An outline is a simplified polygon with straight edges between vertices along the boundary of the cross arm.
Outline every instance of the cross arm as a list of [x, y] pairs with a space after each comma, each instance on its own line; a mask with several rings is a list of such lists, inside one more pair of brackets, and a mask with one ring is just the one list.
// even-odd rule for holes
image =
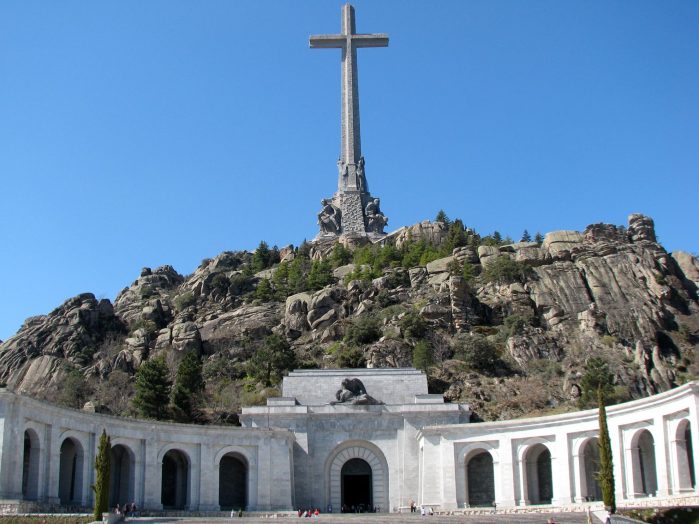
[[347, 42], [347, 38], [343, 35], [338, 34], [330, 35], [314, 35], [310, 36], [309, 40], [309, 44], [311, 48], [343, 48]]
[[357, 48], [364, 47], [387, 47], [389, 39], [387, 34], [381, 33], [383, 34], [356, 34], [352, 35], [352, 39], [353, 43]]

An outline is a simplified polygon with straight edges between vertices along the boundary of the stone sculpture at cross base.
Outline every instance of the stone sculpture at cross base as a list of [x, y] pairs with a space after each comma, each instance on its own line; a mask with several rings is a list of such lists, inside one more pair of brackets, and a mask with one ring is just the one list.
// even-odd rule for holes
[[362, 47], [384, 47], [388, 45], [388, 37], [384, 34], [356, 34], [354, 8], [346, 3], [342, 9], [342, 30], [340, 34], [311, 36], [310, 41], [311, 48], [342, 48], [341, 154], [337, 162], [338, 176], [338, 189], [332, 198], [321, 200], [322, 209], [318, 214], [319, 233], [315, 241], [334, 240], [340, 236], [349, 237], [367, 237], [372, 240], [382, 238], [388, 219], [381, 211], [379, 199], [372, 196], [369, 191], [365, 171], [365, 160], [361, 153], [357, 64], [356, 49]]

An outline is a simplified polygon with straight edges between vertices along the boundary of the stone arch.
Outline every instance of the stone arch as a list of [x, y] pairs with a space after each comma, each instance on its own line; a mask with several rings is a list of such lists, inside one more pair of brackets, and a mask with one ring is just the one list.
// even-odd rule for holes
[[379, 448], [370, 442], [364, 441], [350, 441], [337, 446], [331, 453], [326, 463], [326, 481], [327, 491], [326, 496], [328, 503], [339, 510], [342, 506], [342, 471], [344, 464], [353, 459], [360, 459], [368, 464], [371, 469], [371, 495], [373, 505], [383, 512], [389, 510], [388, 488], [389, 484], [389, 477], [387, 461]]
[[677, 426], [674, 437], [674, 444], [673, 451], [677, 470], [676, 477], [676, 490], [679, 492], [689, 492], [696, 488], [696, 473], [693, 454], [691, 426], [689, 419], [682, 419]]
[[456, 463], [458, 466], [455, 473], [456, 493], [456, 499], [458, 507], [466, 507], [473, 504], [473, 501], [469, 499], [469, 492], [471, 484], [468, 478], [468, 467], [472, 458], [481, 453], [487, 453], [491, 455], [492, 459], [492, 472], [494, 487], [494, 501], [496, 501], [502, 496], [500, 489], [499, 468], [496, 466], [499, 464], [498, 445], [497, 441], [489, 442], [482, 442], [466, 443], [462, 448], [458, 449], [456, 456]]
[[246, 509], [249, 504], [249, 496], [248, 481], [250, 468], [246, 457], [241, 453], [234, 451], [229, 451], [222, 456], [218, 461], [218, 470], [219, 490], [218, 501], [221, 511], [228, 511], [234, 509]]
[[470, 507], [479, 506], [492, 506], [495, 501], [494, 459], [490, 451], [481, 448], [473, 450], [465, 459], [464, 463], [466, 470], [466, 502]]
[[655, 454], [655, 443], [652, 433], [647, 429], [639, 429], [633, 436], [631, 440], [632, 464], [633, 492], [636, 497], [643, 497], [656, 494], [658, 488]]
[[59, 486], [58, 493], [60, 502], [62, 506], [82, 505], [83, 480], [84, 458], [84, 448], [80, 441], [75, 437], [69, 436], [62, 441], [60, 448], [59, 475]]
[[41, 446], [41, 442], [38, 434], [35, 429], [28, 427], [24, 430], [23, 448], [22, 471], [22, 497], [26, 500], [37, 500], [39, 497], [39, 487]]
[[522, 450], [521, 461], [522, 467], [524, 471], [524, 478], [525, 500], [527, 504], [550, 504], [553, 499], [553, 480], [551, 459], [552, 459], [551, 451], [547, 445], [541, 442], [537, 442], [530, 445]]
[[161, 503], [164, 509], [187, 509], [190, 500], [189, 491], [191, 483], [190, 478], [191, 463], [188, 454], [184, 451], [174, 446], [165, 449], [162, 455], [161, 486]]
[[110, 481], [110, 493], [109, 502], [111, 508], [118, 504], [123, 505], [134, 501], [135, 497], [135, 455], [132, 449], [126, 444], [118, 443], [112, 446], [110, 453], [111, 462]]
[[597, 478], [600, 463], [599, 446], [599, 441], [598, 437], [589, 437], [580, 442], [576, 455], [580, 473], [580, 497], [585, 501], [597, 501], [602, 499], [601, 487]]

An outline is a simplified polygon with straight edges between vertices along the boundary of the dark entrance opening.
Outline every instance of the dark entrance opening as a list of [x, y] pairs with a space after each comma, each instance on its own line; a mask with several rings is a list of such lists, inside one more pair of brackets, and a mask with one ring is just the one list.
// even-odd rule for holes
[[373, 505], [372, 480], [372, 471], [370, 465], [365, 461], [359, 458], [355, 458], [347, 461], [342, 467], [341, 474], [342, 512], [361, 512], [372, 511]]
[[247, 501], [247, 468], [246, 463], [243, 458], [229, 452], [221, 459], [219, 467], [219, 506], [222, 511], [226, 511], [234, 509], [246, 509]]
[[161, 503], [165, 509], [185, 509], [187, 505], [187, 499], [189, 468], [188, 460], [184, 454], [178, 450], [169, 450], [163, 458], [162, 467]]

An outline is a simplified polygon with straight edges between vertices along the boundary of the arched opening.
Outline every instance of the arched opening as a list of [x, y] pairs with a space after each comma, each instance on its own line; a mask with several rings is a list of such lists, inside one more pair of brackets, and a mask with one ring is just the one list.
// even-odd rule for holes
[[[353, 480], [359, 480], [354, 486], [361, 483], [361, 479], [350, 478], [356, 474], [366, 476], [369, 472], [361, 462], [368, 464], [370, 472], [370, 487], [369, 500], [366, 500], [366, 487], [364, 493], [365, 500], [355, 500], [355, 511], [357, 504], [363, 503], [367, 507], [380, 512], [389, 510], [389, 474], [387, 462], [380, 448], [370, 442], [353, 440], [338, 445], [329, 455], [326, 461], [325, 472], [326, 497], [322, 505], [331, 505], [334, 511], [341, 511], [344, 505], [351, 510], [352, 503], [347, 504], [346, 496], [352, 491]], [[358, 463], [347, 464], [354, 459], [361, 459]], [[354, 469], [353, 464], [358, 464], [358, 469]]]
[[466, 466], [467, 474], [467, 503], [470, 507], [481, 506], [492, 506], [495, 499], [495, 491], [494, 476], [493, 459], [490, 453], [485, 451], [480, 451], [469, 459]]
[[693, 456], [692, 438], [690, 424], [688, 420], [684, 420], [678, 425], [675, 438], [675, 448], [677, 468], [677, 487], [679, 492], [685, 492], [692, 491], [696, 486], [695, 466]]
[[188, 502], [188, 495], [189, 462], [187, 457], [181, 450], [170, 450], [164, 455], [162, 463], [161, 502], [164, 509], [185, 509]]
[[39, 438], [33, 430], [29, 429], [24, 431], [23, 456], [22, 483], [22, 495], [25, 500], [36, 500], [38, 497], [39, 475], [39, 462], [40, 449]]
[[122, 445], [116, 445], [111, 448], [110, 492], [109, 503], [111, 508], [118, 504], [123, 505], [134, 501], [134, 485], [135, 467], [133, 455], [130, 449]]
[[341, 505], [342, 511], [359, 512], [370, 511], [373, 507], [372, 472], [371, 466], [364, 460], [359, 458], [354, 458], [345, 462], [341, 471], [341, 496], [342, 500]]
[[553, 497], [553, 490], [551, 460], [551, 454], [548, 448], [542, 444], [536, 444], [529, 449], [526, 454], [525, 461], [528, 499], [530, 504], [551, 504]]
[[65, 506], [70, 505], [81, 505], [82, 501], [82, 493], [83, 449], [79, 442], [72, 438], [66, 438], [63, 442], [60, 449], [59, 480], [59, 499], [61, 504]]
[[638, 496], [644, 496], [655, 495], [657, 488], [657, 480], [655, 456], [654, 441], [652, 434], [647, 430], [643, 430], [635, 436], [636, 446], [634, 450], [633, 464], [634, 466], [634, 482], [635, 494]]
[[600, 485], [598, 479], [598, 474], [600, 465], [599, 442], [597, 438], [591, 438], [585, 444], [582, 450], [582, 464], [585, 474], [585, 482], [583, 495], [586, 501], [595, 501], [602, 500], [602, 494]]
[[235, 453], [228, 453], [221, 458], [219, 465], [219, 506], [222, 511], [226, 511], [234, 509], [245, 509], [247, 506], [247, 497], [248, 471], [247, 462], [245, 458]]

